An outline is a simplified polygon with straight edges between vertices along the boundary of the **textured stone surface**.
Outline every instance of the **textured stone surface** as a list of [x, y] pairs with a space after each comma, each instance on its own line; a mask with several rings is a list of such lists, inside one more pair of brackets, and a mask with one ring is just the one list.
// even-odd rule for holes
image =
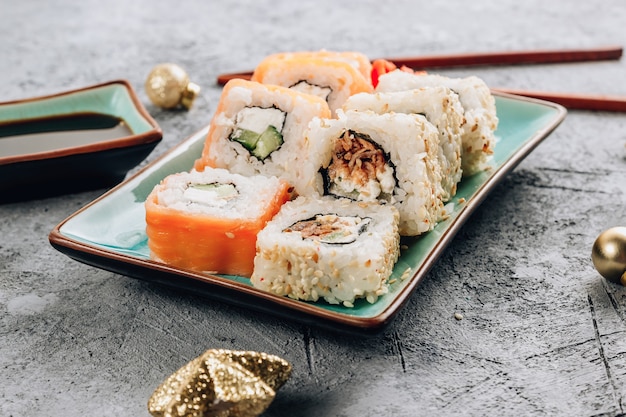
[[[571, 111], [564, 123], [503, 181], [469, 220], [394, 321], [382, 334], [358, 338], [284, 321], [219, 302], [198, 298], [80, 264], [55, 251], [47, 241], [48, 232], [61, 220], [101, 194], [101, 190], [24, 203], [0, 205], [0, 416], [148, 416], [146, 404], [152, 392], [168, 375], [209, 348], [264, 351], [285, 358], [294, 365], [293, 375], [265, 414], [269, 416], [374, 416], [491, 415], [618, 416], [626, 412], [626, 289], [605, 282], [594, 270], [589, 257], [594, 238], [605, 228], [626, 223], [626, 114]], [[621, 0], [579, 2], [530, 0], [419, 2], [408, 0], [391, 2], [193, 1], [0, 1], [0, 101], [43, 95], [120, 78], [129, 79], [164, 132], [164, 139], [142, 165], [154, 159], [209, 122], [221, 91], [213, 82], [219, 73], [251, 69], [264, 55], [279, 51], [323, 48], [361, 51], [373, 58], [425, 54], [547, 48], [573, 48], [626, 43], [626, 8]], [[626, 63], [622, 61], [448, 70], [445, 75], [477, 74], [493, 87], [626, 95]], [[204, 90], [190, 112], [163, 111], [149, 104], [143, 88], [145, 77], [155, 64], [168, 61], [181, 64]]]

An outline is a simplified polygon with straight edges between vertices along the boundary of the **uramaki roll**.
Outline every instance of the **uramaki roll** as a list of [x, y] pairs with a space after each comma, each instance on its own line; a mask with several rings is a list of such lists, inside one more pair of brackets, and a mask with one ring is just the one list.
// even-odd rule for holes
[[360, 72], [367, 81], [371, 78], [372, 68], [372, 63], [366, 55], [362, 53], [354, 51], [333, 51], [322, 49], [323, 50], [311, 51], [305, 51], [285, 52], [273, 54], [266, 57], [266, 60], [270, 60], [273, 61], [281, 59], [291, 59], [295, 57], [304, 57], [322, 59], [328, 61], [341, 61], [349, 64]]
[[247, 177], [230, 173], [222, 169], [207, 168], [202, 172], [192, 171], [168, 176], [152, 190], [145, 203], [148, 243], [151, 257], [155, 260], [180, 268], [213, 273], [239, 275], [248, 277], [252, 274], [257, 234], [278, 211], [289, 196], [287, 183], [274, 177], [253, 176]]
[[223, 168], [235, 173], [247, 176], [257, 175], [276, 176], [289, 182], [298, 194], [308, 193], [307, 185], [314, 174], [316, 167], [309, 162], [310, 145], [307, 140], [306, 131], [311, 120], [316, 117], [322, 118], [330, 117], [330, 111], [326, 102], [320, 98], [278, 86], [261, 84], [256, 82], [235, 79], [228, 82], [223, 90], [220, 101], [211, 122], [202, 155], [195, 163], [195, 169], [200, 171], [207, 167]]
[[437, 157], [439, 137], [437, 129], [421, 115], [397, 113], [378, 114], [371, 111], [339, 111], [337, 119], [314, 120], [309, 131], [310, 141], [318, 147], [311, 159], [316, 160], [318, 171], [312, 184], [318, 194], [348, 198], [357, 201], [394, 205], [400, 213], [400, 235], [414, 236], [431, 230], [445, 214], [441, 194], [441, 168]]
[[443, 202], [447, 201], [456, 194], [457, 185], [462, 176], [461, 162], [463, 116], [464, 111], [457, 95], [447, 87], [439, 86], [402, 91], [370, 94], [362, 93], [351, 96], [343, 106], [343, 110], [355, 110], [362, 111], [369, 110], [379, 113], [397, 112], [411, 114], [421, 114], [439, 130], [439, 146], [438, 157], [442, 172], [441, 190]]
[[362, 92], [373, 92], [370, 76], [364, 76], [365, 72], [371, 71], [371, 65], [366, 68], [356, 60], [350, 61], [347, 54], [343, 55], [324, 53], [295, 52], [270, 56], [263, 60], [255, 69], [251, 79], [261, 83], [279, 85], [320, 97], [327, 101], [332, 112], [340, 108], [347, 98], [351, 95]]
[[312, 301], [324, 300], [329, 303], [353, 307], [355, 299], [364, 298], [372, 304], [382, 295], [388, 292], [387, 281], [399, 256], [398, 213], [394, 206], [360, 202], [330, 197], [300, 197], [284, 205], [279, 212], [258, 235], [254, 272], [250, 280], [255, 287], [283, 296], [287, 296], [294, 299]]
[[399, 70], [395, 70], [380, 76], [376, 91], [381, 92], [401, 91], [425, 87], [440, 86], [448, 87], [458, 95], [464, 110], [464, 119], [462, 139], [462, 167], [464, 175], [471, 175], [485, 169], [494, 149], [496, 143], [495, 132], [498, 124], [498, 120], [494, 98], [485, 82], [476, 76], [472, 76], [464, 78], [451, 78], [436, 74], [414, 73]]

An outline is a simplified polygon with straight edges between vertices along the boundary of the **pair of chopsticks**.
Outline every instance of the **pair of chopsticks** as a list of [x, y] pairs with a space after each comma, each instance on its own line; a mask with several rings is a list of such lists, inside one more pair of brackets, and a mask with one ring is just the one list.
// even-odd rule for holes
[[[622, 57], [623, 49], [617, 46], [610, 46], [601, 48], [566, 50], [543, 50], [447, 55], [439, 55], [399, 58], [384, 58], [399, 67], [405, 66], [413, 69], [420, 70], [442, 68], [496, 65], [526, 65], [564, 63], [609, 60], [617, 60]], [[590, 95], [540, 91], [532, 91], [498, 88], [493, 88], [494, 91], [551, 101], [560, 104], [569, 109], [626, 112], [626, 97], [618, 96]], [[223, 85], [231, 79], [237, 78], [244, 79], [250, 79], [252, 72], [220, 74], [217, 78], [218, 84]]]

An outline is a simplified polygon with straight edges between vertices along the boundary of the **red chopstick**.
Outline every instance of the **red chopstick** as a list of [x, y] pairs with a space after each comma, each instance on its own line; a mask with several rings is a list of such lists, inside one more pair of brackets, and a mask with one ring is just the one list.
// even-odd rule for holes
[[[403, 65], [417, 70], [425, 69], [471, 66], [498, 65], [530, 64], [559, 63], [610, 60], [620, 59], [623, 52], [622, 47], [616, 46], [603, 47], [587, 49], [511, 51], [448, 55], [438, 55], [398, 58], [384, 58], [399, 67]], [[233, 78], [250, 79], [252, 71], [217, 75], [217, 83], [223, 85]]]
[[620, 46], [610, 46], [590, 49], [558, 50], [505, 51], [501, 52], [426, 56], [388, 59], [397, 66], [404, 65], [413, 69], [442, 68], [461, 66], [502, 65], [527, 64], [563, 63], [620, 59], [623, 51]]
[[545, 100], [560, 104], [569, 109], [576, 110], [589, 110], [598, 111], [621, 112], [626, 112], [626, 97], [622, 96], [587, 95], [540, 91], [533, 91], [498, 88], [493, 88], [492, 91], [518, 95]]
[[241, 79], [248, 80], [252, 77], [252, 73], [251, 71], [249, 72], [233, 73], [229, 73], [221, 74], [217, 76], [217, 83], [220, 85], [224, 85], [229, 81], [232, 79]]

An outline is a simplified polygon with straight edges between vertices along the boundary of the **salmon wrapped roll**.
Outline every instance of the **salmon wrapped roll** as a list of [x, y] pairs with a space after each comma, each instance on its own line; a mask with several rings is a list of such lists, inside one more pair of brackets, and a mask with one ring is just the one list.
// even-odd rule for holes
[[298, 52], [272, 55], [263, 60], [254, 71], [251, 79], [260, 83], [280, 85], [292, 89], [317, 96], [326, 100], [332, 112], [340, 108], [349, 96], [362, 92], [372, 92], [373, 88], [370, 77], [371, 65], [364, 56], [354, 53], [333, 53], [322, 51], [317, 53], [313, 52]]
[[195, 170], [202, 171], [206, 167], [223, 168], [235, 173], [247, 176], [257, 175], [274, 176], [284, 179], [294, 187], [297, 194], [305, 194], [310, 192], [309, 187], [310, 178], [314, 175], [316, 167], [309, 162], [308, 157], [311, 148], [306, 133], [311, 119], [330, 117], [330, 111], [326, 102], [320, 98], [274, 85], [265, 85], [255, 82], [235, 79], [228, 82], [224, 88], [219, 104], [211, 123], [201, 158], [196, 161]]
[[289, 196], [289, 184], [274, 177], [253, 176], [247, 177], [230, 173], [226, 170], [208, 168], [201, 172], [194, 171], [170, 175], [154, 188], [145, 202], [148, 243], [152, 259], [177, 267], [197, 271], [237, 275], [248, 277], [252, 274], [257, 234], [278, 211]]
[[329, 61], [335, 61], [344, 62], [350, 65], [362, 74], [365, 79], [370, 79], [372, 71], [372, 64], [368, 57], [362, 53], [354, 51], [331, 51], [323, 49], [322, 50], [312, 51], [304, 51], [277, 53], [266, 57], [266, 61], [275, 62], [273, 61], [282, 59], [305, 58], [314, 58]]

